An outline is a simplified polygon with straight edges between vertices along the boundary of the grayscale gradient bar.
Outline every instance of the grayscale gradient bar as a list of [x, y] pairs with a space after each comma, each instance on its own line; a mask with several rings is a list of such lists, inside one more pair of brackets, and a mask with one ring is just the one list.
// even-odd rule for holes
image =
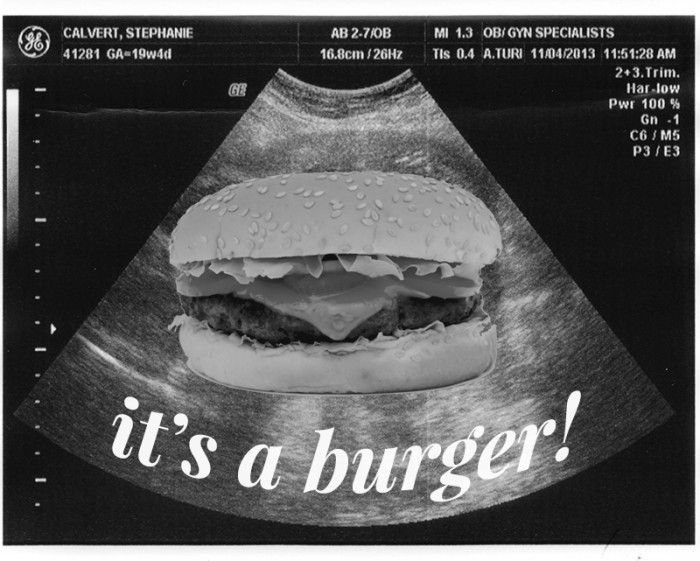
[[6, 200], [6, 239], [10, 249], [16, 248], [18, 243], [19, 219], [19, 89], [7, 89], [6, 94]]

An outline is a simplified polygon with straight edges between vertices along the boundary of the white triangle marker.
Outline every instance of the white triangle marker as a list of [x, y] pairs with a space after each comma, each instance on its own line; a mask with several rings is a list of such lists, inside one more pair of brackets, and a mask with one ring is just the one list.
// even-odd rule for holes
[[51, 323], [50, 326], [50, 334], [53, 335], [53, 334], [57, 329], [53, 323]]

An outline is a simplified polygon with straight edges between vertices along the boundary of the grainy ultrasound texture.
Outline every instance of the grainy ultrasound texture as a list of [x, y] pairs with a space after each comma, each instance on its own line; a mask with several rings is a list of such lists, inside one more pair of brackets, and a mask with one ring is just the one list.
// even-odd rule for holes
[[[387, 83], [363, 90], [333, 91], [306, 85], [280, 71], [261, 93], [19, 409], [18, 416], [64, 448], [111, 473], [157, 493], [211, 509], [254, 518], [320, 525], [383, 525], [430, 519], [467, 512], [521, 497], [570, 476], [618, 452], [663, 422], [672, 411], [547, 247], [419, 82], [408, 71]], [[505, 248], [496, 264], [484, 270], [484, 306], [498, 327], [498, 365], [493, 373], [456, 386], [419, 392], [366, 395], [313, 395], [258, 393], [216, 385], [188, 371], [176, 336], [165, 328], [180, 309], [167, 253], [168, 237], [179, 216], [199, 198], [230, 183], [284, 172], [372, 169], [424, 174], [465, 186], [485, 202], [501, 225]], [[510, 464], [501, 477], [487, 481], [477, 477], [475, 459], [458, 471], [471, 477], [471, 486], [464, 497], [439, 505], [428, 498], [445, 469], [440, 460], [425, 459], [413, 491], [399, 491], [404, 468], [402, 449], [414, 444], [447, 443], [467, 437], [474, 426], [483, 424], [486, 435], [557, 419], [556, 433], [539, 439], [530, 468], [517, 474], [519, 443], [493, 463], [497, 468]], [[353, 494], [349, 476], [337, 491], [327, 495], [302, 492], [318, 436], [314, 431], [335, 427], [333, 444], [346, 450], [399, 448], [394, 468], [399, 481], [392, 492]], [[138, 397], [141, 406], [132, 416], [143, 421], [150, 410], [164, 413], [163, 424], [171, 430], [156, 443], [162, 461], [154, 468], [143, 467], [134, 456], [120, 461], [111, 453], [114, 415], [127, 412], [122, 403], [127, 395]], [[278, 470], [279, 484], [273, 491], [243, 488], [236, 479], [241, 455], [258, 443], [284, 446]], [[186, 440], [196, 432], [214, 436], [218, 442], [209, 477], [197, 481], [182, 474], [180, 461], [191, 458]], [[569, 457], [561, 463], [553, 458], [561, 445], [567, 396], [578, 389], [583, 397], [568, 437]], [[173, 415], [185, 412], [191, 421], [184, 435], [174, 436]]]

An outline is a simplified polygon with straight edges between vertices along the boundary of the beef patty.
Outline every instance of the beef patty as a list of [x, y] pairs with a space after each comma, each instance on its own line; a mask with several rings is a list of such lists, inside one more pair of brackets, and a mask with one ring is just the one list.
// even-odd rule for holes
[[[334, 341], [305, 320], [278, 312], [255, 300], [239, 298], [232, 294], [201, 297], [189, 297], [180, 295], [181, 304], [186, 314], [201, 321], [206, 321], [210, 327], [228, 334], [235, 333], [273, 344], [328, 342]], [[372, 339], [380, 333], [391, 334], [398, 329], [413, 329], [426, 326], [435, 321], [440, 321], [446, 325], [461, 323], [469, 317], [476, 305], [478, 296], [454, 299], [401, 297], [394, 299], [390, 305], [377, 312], [352, 330], [344, 340], [353, 341], [361, 337]]]

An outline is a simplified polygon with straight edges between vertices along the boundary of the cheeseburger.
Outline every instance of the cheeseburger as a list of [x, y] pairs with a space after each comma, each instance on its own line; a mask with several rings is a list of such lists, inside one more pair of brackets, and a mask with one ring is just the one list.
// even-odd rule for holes
[[482, 375], [494, 368], [497, 331], [482, 307], [480, 269], [494, 261], [502, 246], [500, 231], [493, 215], [478, 198], [458, 186], [416, 175], [366, 171], [354, 172], [286, 174], [230, 185], [192, 205], [174, 229], [170, 245], [170, 263], [178, 269], [176, 285], [184, 313], [174, 319], [171, 327], [179, 329], [179, 339], [192, 370], [219, 383], [241, 388], [285, 392], [391, 392], [439, 387]]

